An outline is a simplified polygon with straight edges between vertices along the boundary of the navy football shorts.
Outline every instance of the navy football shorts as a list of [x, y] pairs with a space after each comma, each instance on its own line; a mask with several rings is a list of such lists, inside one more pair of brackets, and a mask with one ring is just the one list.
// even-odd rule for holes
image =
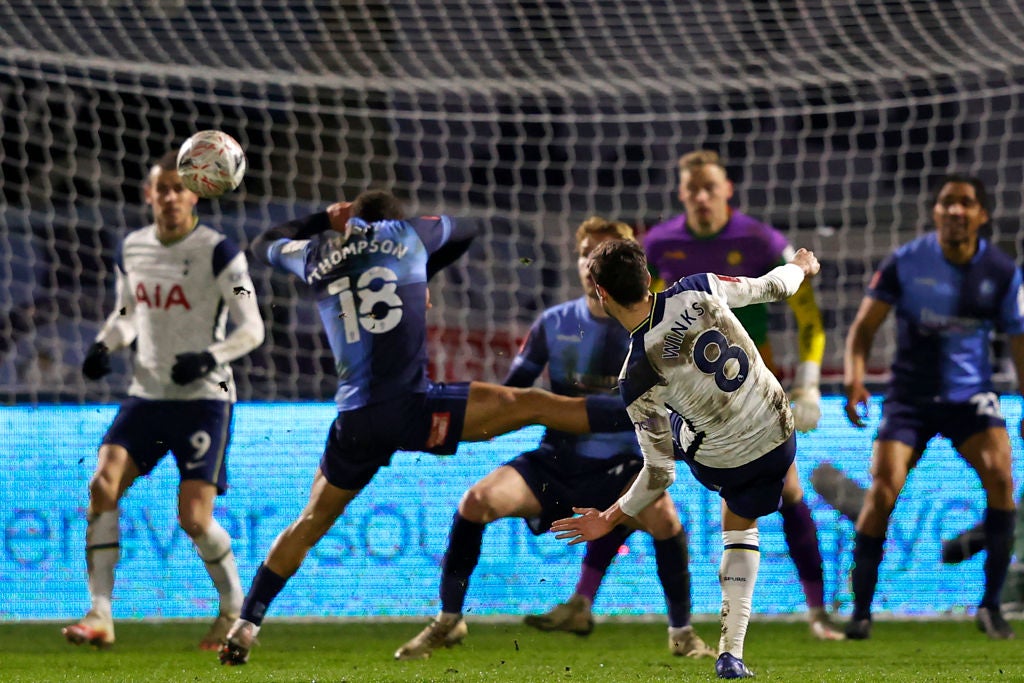
[[553, 521], [573, 516], [572, 507], [592, 507], [603, 510], [611, 506], [630, 484], [642, 468], [644, 461], [633, 452], [621, 453], [606, 459], [589, 458], [577, 455], [571, 447], [560, 448], [544, 443], [538, 449], [524, 453], [505, 464], [518, 471], [542, 506], [541, 517], [526, 520], [531, 532], [539, 535], [549, 530]]
[[683, 455], [680, 449], [676, 448], [676, 457], [688, 464], [696, 480], [710, 490], [716, 491], [733, 513], [748, 519], [753, 519], [773, 513], [780, 508], [782, 491], [786, 475], [795, 458], [796, 450], [796, 437], [792, 434], [784, 443], [755, 460], [735, 468], [714, 468], [703, 465]]
[[126, 449], [142, 475], [148, 475], [169, 450], [173, 453], [182, 480], [198, 479], [215, 485], [219, 495], [227, 491], [226, 451], [229, 444], [233, 411], [233, 404], [227, 401], [209, 400], [152, 400], [129, 396], [121, 405], [116, 417], [103, 438], [102, 443], [122, 446]]
[[918, 404], [889, 399], [883, 401], [881, 422], [875, 440], [897, 441], [909, 445], [919, 452], [923, 451], [930, 439], [938, 434], [948, 438], [956, 449], [970, 437], [992, 427], [1007, 427], [1000, 411], [998, 396], [991, 392], [982, 392], [963, 402], [933, 402]]
[[320, 467], [328, 482], [341, 489], [357, 491], [366, 486], [380, 468], [389, 464], [392, 456], [398, 450], [425, 452], [440, 455], [454, 455], [461, 438], [469, 392], [469, 382], [448, 384], [429, 383], [426, 393], [414, 393], [354, 410], [340, 412], [330, 427]]

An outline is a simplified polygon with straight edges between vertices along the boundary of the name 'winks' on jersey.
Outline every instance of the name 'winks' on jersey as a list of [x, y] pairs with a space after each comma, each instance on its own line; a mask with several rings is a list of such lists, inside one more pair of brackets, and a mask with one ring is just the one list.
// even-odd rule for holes
[[804, 275], [796, 265], [780, 266], [762, 278], [752, 279], [700, 274], [685, 278], [656, 296], [650, 317], [632, 332], [630, 352], [620, 377], [620, 390], [648, 460], [655, 457], [664, 465], [673, 459], [672, 442], [702, 465], [719, 468], [732, 468], [751, 462], [784, 442], [793, 433], [794, 423], [785, 392], [759, 356], [756, 346], [730, 308], [782, 299], [795, 293]]
[[410, 393], [425, 391], [427, 386], [426, 314], [428, 257], [451, 239], [456, 226], [455, 219], [447, 215], [403, 220], [386, 220], [366, 225], [348, 235], [332, 232], [321, 233], [305, 240], [278, 239], [269, 245], [267, 257], [271, 265], [301, 277], [315, 291], [319, 311], [336, 364], [338, 387], [335, 397], [339, 410], [350, 410]]

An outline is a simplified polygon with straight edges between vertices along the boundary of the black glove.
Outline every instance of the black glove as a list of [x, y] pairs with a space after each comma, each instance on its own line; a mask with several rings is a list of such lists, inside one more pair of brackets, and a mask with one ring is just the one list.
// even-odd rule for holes
[[85, 377], [92, 380], [97, 380], [111, 372], [111, 367], [108, 347], [102, 342], [95, 342], [89, 347], [82, 365], [82, 372]]
[[204, 376], [214, 368], [217, 364], [213, 355], [207, 351], [200, 352], [188, 352], [175, 355], [176, 361], [171, 370], [171, 378], [176, 384], [183, 385], [188, 384]]

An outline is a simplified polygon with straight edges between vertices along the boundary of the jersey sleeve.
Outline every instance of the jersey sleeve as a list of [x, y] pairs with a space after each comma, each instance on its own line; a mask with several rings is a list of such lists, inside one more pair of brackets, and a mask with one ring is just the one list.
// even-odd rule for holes
[[1003, 332], [1010, 335], [1024, 334], [1024, 285], [1019, 267], [1015, 269], [1009, 286], [1000, 307], [1000, 327]]
[[101, 330], [97, 336], [96, 341], [105, 344], [110, 351], [129, 346], [136, 338], [137, 332], [134, 322], [135, 297], [124, 269], [123, 263], [119, 257], [115, 269], [116, 276], [115, 285], [115, 308], [107, 318]]
[[899, 278], [898, 263], [895, 255], [889, 255], [880, 265], [874, 274], [868, 286], [866, 294], [870, 297], [891, 305], [896, 304], [901, 296], [901, 286]]
[[549, 360], [549, 350], [543, 317], [539, 317], [532, 326], [518, 353], [513, 360], [509, 371], [503, 382], [505, 386], [522, 387], [531, 387], [543, 371]]
[[627, 410], [636, 430], [644, 461], [643, 468], [631, 486], [618, 501], [622, 512], [633, 518], [656, 500], [671, 486], [675, 479], [675, 464], [670, 422], [666, 411], [659, 397], [660, 385], [655, 385], [628, 405]]
[[207, 349], [218, 363], [226, 363], [243, 356], [263, 343], [265, 335], [265, 327], [256, 300], [255, 289], [248, 271], [248, 265], [245, 256], [231, 240], [223, 239], [213, 250], [213, 264], [216, 283], [222, 298], [226, 302], [230, 319], [234, 326], [231, 332], [221, 341], [214, 343]]
[[305, 268], [306, 256], [311, 240], [300, 240], [280, 239], [267, 244], [265, 258], [267, 263], [279, 271], [290, 273], [305, 280]]
[[691, 277], [706, 277], [708, 286], [713, 293], [723, 299], [730, 308], [737, 308], [759, 303], [765, 303], [785, 299], [796, 293], [804, 279], [803, 269], [790, 263], [773, 269], [763, 276], [755, 278], [721, 276], [712, 274]]

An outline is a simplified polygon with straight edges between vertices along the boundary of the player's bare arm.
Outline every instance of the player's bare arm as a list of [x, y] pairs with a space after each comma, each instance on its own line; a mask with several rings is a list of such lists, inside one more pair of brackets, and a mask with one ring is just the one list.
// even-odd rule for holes
[[877, 331], [891, 310], [891, 306], [877, 299], [865, 297], [846, 337], [846, 351], [844, 357], [844, 387], [847, 398], [845, 408], [846, 414], [851, 423], [862, 429], [865, 425], [864, 419], [867, 415], [867, 406], [871, 395], [864, 385], [867, 361]]

